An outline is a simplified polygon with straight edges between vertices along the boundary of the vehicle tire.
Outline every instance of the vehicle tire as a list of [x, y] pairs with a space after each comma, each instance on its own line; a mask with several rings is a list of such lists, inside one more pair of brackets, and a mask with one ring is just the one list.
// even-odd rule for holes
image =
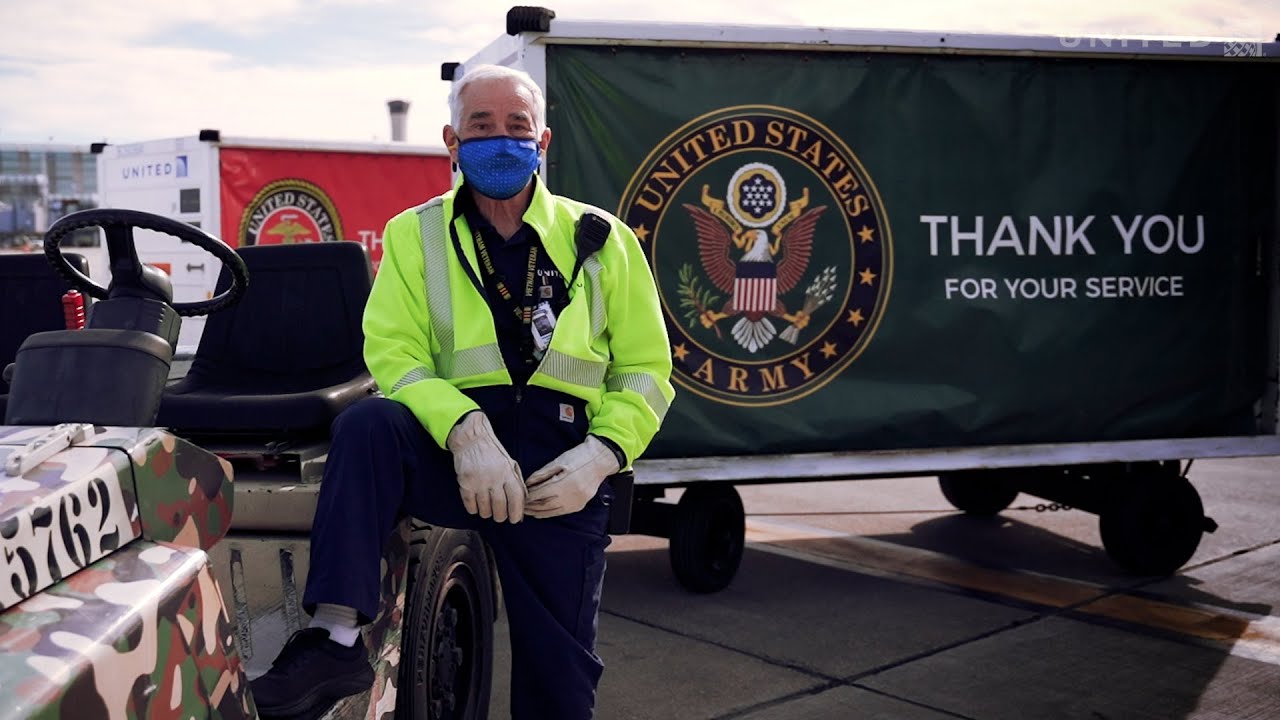
[[1099, 525], [1102, 542], [1109, 556], [1125, 570], [1136, 575], [1159, 576], [1172, 574], [1194, 555], [1205, 529], [1215, 526], [1205, 518], [1203, 504], [1197, 491], [1186, 478], [1178, 474], [1177, 463], [1145, 467], [1127, 477], [1116, 478], [1117, 488], [1100, 515]]
[[1006, 476], [993, 472], [979, 472], [946, 473], [939, 475], [939, 486], [946, 499], [956, 508], [970, 515], [979, 516], [993, 516], [1008, 508], [1019, 494], [1019, 490]]
[[410, 548], [396, 717], [411, 720], [488, 720], [493, 654], [494, 590], [490, 564], [483, 541], [476, 532], [424, 526], [415, 522]]
[[670, 561], [678, 581], [688, 590], [700, 593], [718, 592], [728, 586], [736, 574], [742, 558], [745, 541], [745, 515], [740, 496], [732, 485], [695, 484], [687, 488], [673, 511], [669, 541]]

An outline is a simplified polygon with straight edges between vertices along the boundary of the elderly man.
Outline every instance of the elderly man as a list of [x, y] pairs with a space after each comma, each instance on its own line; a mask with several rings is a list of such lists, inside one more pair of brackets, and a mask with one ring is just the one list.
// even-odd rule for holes
[[669, 346], [657, 292], [644, 255], [632, 231], [606, 212], [550, 193], [535, 173], [551, 139], [542, 91], [526, 73], [495, 66], [480, 66], [456, 82], [450, 100], [452, 120], [442, 136], [463, 179], [453, 190], [392, 218], [384, 233], [385, 254], [364, 315], [365, 359], [385, 397], [368, 399], [347, 410], [336, 420], [312, 534], [311, 567], [303, 603], [312, 625], [292, 637], [270, 671], [253, 683], [254, 696], [264, 717], [311, 714], [369, 686], [372, 676], [357, 629], [377, 613], [381, 550], [400, 516], [407, 514], [436, 525], [477, 529], [496, 557], [511, 629], [513, 718], [590, 719], [602, 664], [594, 650], [606, 545], [610, 475], [629, 465], [648, 446], [673, 398]]

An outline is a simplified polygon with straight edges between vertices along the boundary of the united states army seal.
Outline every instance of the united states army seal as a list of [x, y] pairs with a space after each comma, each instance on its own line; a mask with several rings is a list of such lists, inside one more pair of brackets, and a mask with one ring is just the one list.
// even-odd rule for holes
[[334, 241], [343, 239], [339, 217], [333, 202], [319, 186], [300, 179], [285, 179], [270, 183], [261, 189], [247, 206], [241, 220], [238, 236], [241, 246], [309, 242]]
[[690, 121], [656, 146], [630, 180], [617, 213], [636, 231], [653, 267], [670, 334], [676, 383], [701, 396], [730, 405], [763, 406], [785, 404], [816, 391], [846, 369], [870, 344], [887, 304], [892, 280], [892, 241], [884, 206], [868, 173], [844, 141], [819, 122], [793, 110], [772, 106], [739, 106], [721, 109]]

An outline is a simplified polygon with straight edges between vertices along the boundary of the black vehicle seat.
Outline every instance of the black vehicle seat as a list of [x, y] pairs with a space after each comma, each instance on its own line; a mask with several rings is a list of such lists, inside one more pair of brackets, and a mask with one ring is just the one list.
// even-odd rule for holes
[[[156, 424], [190, 436], [224, 435], [287, 438], [328, 435], [330, 424], [346, 406], [374, 392], [375, 385], [363, 362], [362, 316], [372, 283], [372, 271], [364, 246], [354, 241], [244, 247], [238, 250], [248, 267], [250, 282], [243, 298], [234, 307], [209, 315], [188, 375], [165, 390]], [[218, 293], [228, 287], [231, 277], [224, 267], [218, 282]]]
[[[25, 339], [34, 333], [66, 329], [61, 297], [71, 287], [51, 266], [42, 252], [15, 254], [0, 254], [0, 371], [15, 361], [17, 351]], [[63, 256], [81, 273], [89, 275], [88, 263], [83, 256], [67, 252]], [[0, 418], [4, 418], [8, 397], [8, 384], [0, 381]]]

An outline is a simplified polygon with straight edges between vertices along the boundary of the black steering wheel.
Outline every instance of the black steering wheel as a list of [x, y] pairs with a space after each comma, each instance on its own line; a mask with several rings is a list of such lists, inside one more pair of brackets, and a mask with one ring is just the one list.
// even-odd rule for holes
[[112, 287], [136, 286], [141, 284], [143, 266], [137, 255], [133, 234], [133, 228], [141, 228], [166, 234], [191, 243], [218, 258], [231, 272], [231, 284], [226, 290], [207, 300], [169, 304], [179, 315], [188, 316], [206, 315], [237, 303], [248, 285], [248, 270], [242, 258], [229, 246], [217, 238], [187, 223], [144, 212], [111, 208], [97, 208], [72, 213], [57, 220], [44, 236], [44, 254], [55, 270], [75, 288], [95, 298], [106, 299], [110, 292], [74, 268], [63, 255], [59, 244], [70, 233], [84, 228], [99, 227], [105, 232], [109, 261], [113, 277]]

